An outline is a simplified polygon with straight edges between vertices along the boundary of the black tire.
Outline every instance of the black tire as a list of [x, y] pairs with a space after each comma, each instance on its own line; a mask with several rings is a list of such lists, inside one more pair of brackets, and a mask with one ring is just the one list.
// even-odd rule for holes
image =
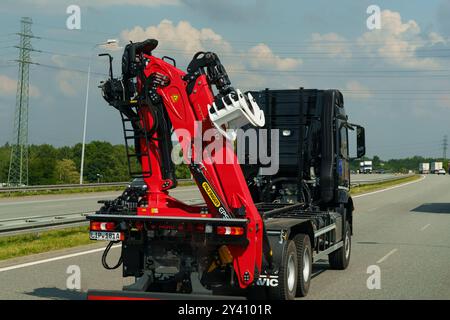
[[289, 240], [285, 242], [283, 249], [282, 260], [280, 266], [278, 277], [278, 286], [274, 287], [268, 287], [268, 293], [269, 299], [274, 300], [294, 300], [296, 296], [297, 286], [298, 264], [297, 253], [297, 249], [294, 240]]
[[346, 234], [344, 238], [344, 242], [343, 246], [339, 249], [329, 254], [329, 262], [331, 269], [339, 270], [343, 270], [347, 268], [349, 264], [351, 255], [351, 231], [349, 222], [347, 220], [346, 225]]
[[300, 297], [305, 297], [308, 293], [310, 285], [312, 272], [312, 251], [310, 237], [305, 234], [299, 234], [293, 238], [296, 245], [297, 251], [298, 266], [297, 285], [296, 295]]

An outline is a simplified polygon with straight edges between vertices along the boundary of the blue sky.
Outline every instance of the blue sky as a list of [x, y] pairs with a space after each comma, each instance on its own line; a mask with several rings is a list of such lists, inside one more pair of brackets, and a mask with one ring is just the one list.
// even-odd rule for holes
[[[32, 53], [33, 60], [42, 66], [31, 66], [30, 81], [31, 88], [30, 109], [30, 142], [38, 144], [71, 145], [81, 141], [86, 81], [89, 56], [102, 50], [92, 50], [93, 45], [111, 38], [119, 39], [123, 46], [129, 39], [136, 41], [153, 36], [160, 40], [160, 47], [154, 54], [175, 56], [180, 66], [186, 66], [197, 50], [214, 50], [221, 56], [235, 86], [245, 89], [276, 88], [336, 88], [343, 91], [347, 110], [351, 120], [367, 127], [368, 155], [378, 155], [385, 159], [417, 155], [438, 156], [442, 154], [440, 143], [444, 135], [449, 133], [450, 107], [450, 1], [439, 0], [423, 1], [416, 0], [378, 1], [346, 0], [287, 1], [251, 0], [247, 1], [155, 0], [70, 0], [3, 0], [0, 9], [0, 145], [11, 139], [17, 68], [10, 60], [17, 58], [18, 37], [12, 33], [18, 32], [20, 16], [33, 17], [33, 33], [42, 38], [33, 40], [34, 49], [44, 51]], [[118, 113], [103, 101], [97, 86], [107, 72], [106, 61], [94, 56], [89, 108], [88, 140], [104, 140], [122, 144], [122, 134]], [[81, 6], [81, 31], [66, 30], [66, 7], [72, 3]], [[382, 9], [382, 29], [370, 31], [366, 27], [367, 7], [373, 3]], [[115, 50], [114, 55], [118, 74], [121, 50]]]

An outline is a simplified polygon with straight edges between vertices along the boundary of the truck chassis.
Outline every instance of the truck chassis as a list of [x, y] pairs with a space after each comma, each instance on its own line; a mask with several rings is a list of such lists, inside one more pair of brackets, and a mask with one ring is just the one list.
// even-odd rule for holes
[[[216, 281], [216, 285], [205, 285], [215, 295], [232, 295], [245, 296], [251, 299], [258, 299], [270, 297], [278, 299], [287, 298], [292, 299], [296, 296], [288, 296], [290, 284], [292, 291], [292, 275], [284, 273], [295, 271], [296, 295], [305, 296], [308, 292], [312, 274], [313, 263], [329, 257], [334, 260], [330, 262], [333, 268], [340, 269], [345, 269], [349, 263], [351, 246], [351, 225], [342, 222], [348, 219], [345, 215], [345, 208], [342, 214], [334, 212], [326, 212], [306, 210], [302, 204], [276, 204], [258, 203], [256, 205], [263, 219], [265, 229], [270, 245], [271, 252], [267, 255], [273, 258], [264, 264], [261, 272], [254, 285], [245, 290], [235, 287], [222, 285], [227, 282], [222, 278]], [[158, 298], [176, 298], [178, 293], [185, 293], [178, 298], [191, 299], [197, 299], [205, 296], [185, 295], [192, 292], [192, 287], [186, 274], [186, 288], [176, 288], [175, 282], [170, 282], [172, 286], [151, 287], [152, 279], [145, 274], [139, 275], [140, 265], [135, 271], [128, 269], [138, 265], [142, 258], [135, 252], [141, 250], [144, 242], [136, 241], [132, 230], [139, 226], [144, 229], [151, 230], [154, 225], [163, 226], [163, 231], [173, 231], [170, 235], [160, 240], [160, 244], [166, 245], [172, 241], [180, 242], [176, 240], [183, 225], [188, 230], [190, 225], [197, 230], [202, 230], [195, 240], [199, 246], [241, 245], [245, 247], [247, 239], [243, 235], [237, 236], [219, 235], [213, 231], [218, 227], [231, 228], [241, 227], [245, 229], [248, 223], [247, 219], [194, 218], [163, 216], [147, 216], [104, 214], [94, 214], [86, 217], [91, 221], [100, 222], [114, 223], [118, 226], [126, 226], [123, 231], [126, 235], [122, 245], [122, 258], [127, 263], [124, 267], [124, 276], [134, 275], [137, 279], [134, 285], [124, 288], [126, 294], [119, 296], [126, 297], [131, 297], [137, 292], [141, 292], [137, 297]], [[291, 241], [297, 242], [302, 237], [307, 237], [305, 248], [297, 248], [296, 266], [290, 266], [286, 256], [286, 248]], [[94, 297], [117, 296], [112, 292], [90, 291], [89, 296]], [[196, 271], [191, 269], [189, 274]], [[148, 295], [142, 293], [147, 291]]]

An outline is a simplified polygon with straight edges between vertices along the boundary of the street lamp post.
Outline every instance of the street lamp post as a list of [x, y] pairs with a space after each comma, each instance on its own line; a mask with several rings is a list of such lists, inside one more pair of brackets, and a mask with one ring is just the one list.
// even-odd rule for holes
[[88, 107], [89, 99], [90, 77], [91, 71], [91, 67], [93, 52], [98, 46], [102, 45], [106, 45], [117, 44], [117, 40], [113, 39], [110, 39], [105, 42], [94, 45], [91, 50], [89, 58], [89, 62], [87, 79], [86, 96], [85, 100], [84, 123], [83, 131], [82, 152], [81, 156], [80, 177], [80, 185], [83, 184], [84, 167], [85, 149], [86, 140], [87, 120]]

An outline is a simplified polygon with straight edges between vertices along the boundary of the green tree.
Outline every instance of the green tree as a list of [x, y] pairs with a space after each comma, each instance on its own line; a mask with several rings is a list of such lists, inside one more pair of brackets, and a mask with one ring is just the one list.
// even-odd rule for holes
[[76, 168], [74, 161], [69, 159], [63, 159], [57, 161], [55, 167], [56, 174], [57, 178], [57, 183], [64, 184], [74, 184], [78, 182], [79, 177], [79, 173]]
[[93, 141], [86, 145], [85, 158], [85, 166], [84, 171], [86, 180], [92, 182], [96, 182], [98, 173], [102, 176], [102, 181], [107, 182], [126, 181], [130, 179], [128, 171], [124, 146], [115, 147], [110, 142]]
[[10, 155], [11, 149], [9, 145], [10, 144], [5, 144], [4, 146], [0, 147], [0, 183], [7, 183], [8, 177], [10, 159]]
[[379, 169], [381, 165], [381, 161], [379, 157], [376, 154], [373, 158], [373, 168], [375, 169]]
[[179, 164], [181, 165], [177, 165], [175, 169], [176, 177], [179, 179], [188, 179], [191, 177], [191, 173], [187, 165], [183, 164]]
[[57, 158], [57, 151], [53, 146], [46, 144], [42, 145], [31, 145], [29, 151], [29, 185], [51, 185], [56, 183], [57, 177], [55, 169]]

